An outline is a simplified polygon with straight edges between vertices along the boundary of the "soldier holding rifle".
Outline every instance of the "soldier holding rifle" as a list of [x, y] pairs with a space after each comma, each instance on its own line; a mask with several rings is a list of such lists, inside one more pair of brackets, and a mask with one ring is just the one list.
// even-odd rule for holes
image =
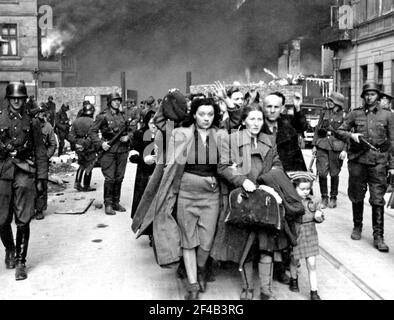
[[[130, 147], [130, 142], [133, 134], [131, 129], [128, 125], [127, 119], [124, 113], [120, 111], [120, 107], [122, 100], [120, 94], [115, 92], [108, 95], [108, 108], [99, 114], [89, 132], [89, 136], [95, 145], [97, 150], [101, 151], [100, 159], [102, 171], [105, 179], [104, 186], [104, 195], [105, 213], [108, 215], [115, 215], [116, 211], [125, 212], [126, 210], [120, 203], [121, 187], [124, 176], [128, 158], [128, 154]], [[98, 133], [100, 131], [102, 135], [102, 139], [99, 138]]]
[[379, 102], [381, 95], [380, 89], [376, 83], [371, 82], [364, 85], [361, 97], [364, 101], [364, 106], [357, 108], [350, 112], [344, 122], [335, 133], [340, 139], [345, 140], [350, 139], [350, 146], [348, 152], [348, 166], [349, 172], [348, 195], [352, 203], [352, 207], [354, 227], [351, 237], [354, 240], [360, 240], [362, 229], [364, 202], [363, 203], [368, 184], [370, 195], [369, 201], [372, 207], [372, 218], [374, 245], [380, 252], [388, 252], [389, 248], [385, 243], [383, 238], [384, 230], [384, 197], [387, 187], [387, 170], [390, 174], [394, 174], [394, 160], [393, 155], [394, 147], [394, 118], [391, 112], [382, 108]]

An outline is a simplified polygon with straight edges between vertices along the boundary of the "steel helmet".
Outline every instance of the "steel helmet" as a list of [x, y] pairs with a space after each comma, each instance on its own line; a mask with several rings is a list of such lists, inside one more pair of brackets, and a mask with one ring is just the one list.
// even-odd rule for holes
[[94, 106], [89, 103], [89, 104], [84, 105], [82, 111], [84, 115], [88, 115], [89, 116], [94, 114], [95, 110]]
[[364, 98], [364, 94], [368, 91], [373, 91], [377, 92], [380, 97], [381, 93], [379, 85], [375, 82], [370, 82], [365, 84], [364, 85], [362, 91], [361, 98]]
[[345, 104], [345, 99], [344, 95], [338, 92], [332, 92], [328, 99], [329, 100], [330, 100], [336, 105], [340, 105], [343, 109]]
[[6, 94], [5, 98], [22, 98], [26, 99], [28, 97], [27, 92], [26, 85], [21, 82], [12, 82], [8, 84], [6, 88]]
[[120, 100], [122, 103], [122, 98], [120, 94], [117, 92], [112, 92], [114, 93], [110, 93], [108, 96], [108, 102], [112, 102], [114, 100]]

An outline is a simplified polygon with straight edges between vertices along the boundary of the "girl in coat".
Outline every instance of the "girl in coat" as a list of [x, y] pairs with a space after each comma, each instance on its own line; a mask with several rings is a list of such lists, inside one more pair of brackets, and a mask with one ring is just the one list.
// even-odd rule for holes
[[311, 300], [320, 300], [317, 290], [316, 257], [319, 253], [318, 236], [315, 224], [323, 222], [324, 218], [323, 212], [320, 209], [320, 202], [310, 197], [310, 193], [312, 188], [312, 183], [313, 179], [306, 173], [303, 175], [295, 175], [292, 179], [297, 192], [302, 199], [305, 210], [300, 227], [299, 235], [297, 239], [297, 246], [293, 247], [290, 269], [291, 278], [289, 289], [294, 292], [299, 292], [297, 270], [301, 258], [305, 258], [308, 271], [309, 282], [311, 290], [310, 295]]
[[[248, 192], [254, 192], [259, 177], [271, 170], [283, 170], [273, 139], [262, 132], [264, 121], [262, 108], [259, 104], [255, 103], [243, 108], [241, 119], [243, 130], [232, 134], [223, 140], [218, 171], [220, 177], [227, 181], [229, 188], [243, 187]], [[271, 298], [272, 294], [271, 288], [272, 284], [273, 258], [280, 258], [280, 251], [289, 246], [288, 240], [283, 230], [278, 232], [258, 229], [257, 254], [260, 283], [260, 299], [266, 300]], [[218, 229], [212, 254], [216, 260], [240, 262], [250, 231], [225, 224], [224, 219], [226, 214], [221, 213]], [[244, 266], [246, 280], [240, 296], [242, 300], [253, 300], [253, 264], [251, 258]]]

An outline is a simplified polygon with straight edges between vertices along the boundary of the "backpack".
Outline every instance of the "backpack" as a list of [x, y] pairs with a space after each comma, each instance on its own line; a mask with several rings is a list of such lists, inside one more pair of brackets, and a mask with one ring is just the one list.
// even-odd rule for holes
[[241, 187], [231, 190], [229, 197], [229, 212], [225, 220], [225, 222], [236, 226], [240, 228], [262, 228], [274, 230], [283, 230], [284, 209], [283, 206], [278, 203], [274, 196], [265, 190], [257, 189], [252, 193], [248, 193]]

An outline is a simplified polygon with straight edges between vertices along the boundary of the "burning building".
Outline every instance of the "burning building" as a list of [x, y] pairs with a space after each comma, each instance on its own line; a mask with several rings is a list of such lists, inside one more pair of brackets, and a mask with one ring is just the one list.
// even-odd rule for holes
[[37, 87], [49, 88], [58, 86], [62, 86], [66, 82], [71, 82], [76, 75], [76, 71], [74, 60], [63, 55], [63, 50], [61, 37], [66, 36], [62, 34], [60, 38], [58, 33], [55, 28], [50, 30], [42, 28], [39, 23], [40, 16], [37, 0], [21, 0], [17, 1], [9, 0], [2, 0], [0, 3], [0, 74], [0, 103], [3, 104], [3, 93], [8, 83], [12, 81], [17, 81], [24, 80], [27, 86], [29, 95], [37, 95]]

